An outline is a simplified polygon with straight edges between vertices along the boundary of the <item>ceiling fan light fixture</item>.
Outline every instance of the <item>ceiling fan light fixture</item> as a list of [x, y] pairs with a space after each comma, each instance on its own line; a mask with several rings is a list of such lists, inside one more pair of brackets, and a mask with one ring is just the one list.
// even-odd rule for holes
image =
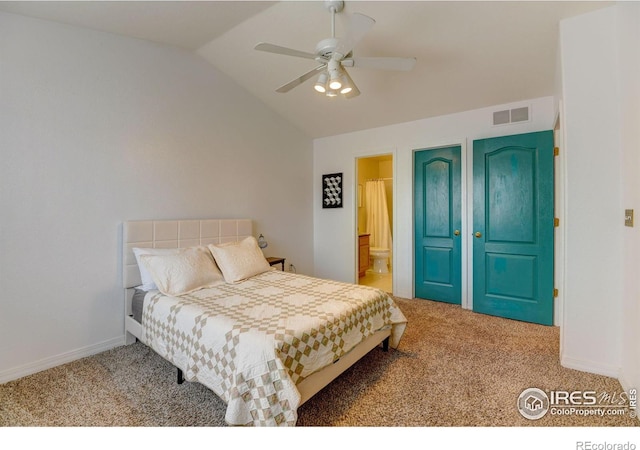
[[339, 89], [340, 94], [347, 94], [353, 90], [353, 87], [345, 71], [342, 76], [341, 78], [341, 82], [342, 86]]
[[338, 90], [342, 88], [342, 83], [340, 79], [339, 78], [335, 78], [331, 80], [329, 84], [329, 88], [333, 90]]
[[341, 89], [343, 84], [341, 80], [342, 76], [342, 73], [339, 61], [334, 59], [328, 60], [329, 87], [329, 88], [333, 90], [337, 90]]
[[327, 91], [326, 86], [328, 77], [326, 72], [324, 72], [319, 75], [318, 79], [315, 84], [314, 87], [315, 90], [320, 93], [324, 93]]
[[351, 86], [347, 85], [345, 87], [344, 85], [340, 91], [341, 94], [347, 94], [353, 90]]

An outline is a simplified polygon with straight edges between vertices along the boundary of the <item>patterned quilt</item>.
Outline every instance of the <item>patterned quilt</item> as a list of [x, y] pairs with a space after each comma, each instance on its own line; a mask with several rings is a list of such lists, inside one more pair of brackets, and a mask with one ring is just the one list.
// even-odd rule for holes
[[406, 319], [389, 295], [380, 290], [369, 287], [309, 277], [272, 269], [238, 284], [223, 283], [178, 297], [169, 297], [158, 293], [148, 295], [144, 305], [142, 321], [144, 343], [182, 370], [187, 380], [200, 382], [215, 392], [227, 405], [225, 420], [232, 425], [278, 426], [295, 425], [301, 397], [295, 385], [320, 369], [334, 362], [374, 332], [386, 327], [391, 327], [390, 347], [396, 348], [406, 325]]

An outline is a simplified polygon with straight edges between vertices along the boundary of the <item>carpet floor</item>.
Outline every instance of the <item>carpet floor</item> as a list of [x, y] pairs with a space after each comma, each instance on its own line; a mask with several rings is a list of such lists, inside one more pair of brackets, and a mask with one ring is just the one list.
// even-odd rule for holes
[[[629, 415], [561, 415], [548, 413], [538, 420], [526, 419], [517, 410], [518, 397], [525, 389], [535, 387], [543, 390], [590, 391], [609, 396], [609, 404], [620, 399], [622, 388], [616, 379], [563, 368], [559, 362], [559, 331], [557, 327], [549, 327], [478, 314], [453, 305], [428, 301], [396, 298], [397, 303], [408, 319], [408, 325], [398, 349], [385, 352], [376, 348], [306, 403], [299, 408], [298, 426], [382, 427], [637, 427], [640, 423]], [[176, 384], [176, 369], [143, 344], [138, 343], [111, 350], [0, 385], [0, 427], [145, 427], [224, 426], [225, 404], [207, 388], [197, 383]]]

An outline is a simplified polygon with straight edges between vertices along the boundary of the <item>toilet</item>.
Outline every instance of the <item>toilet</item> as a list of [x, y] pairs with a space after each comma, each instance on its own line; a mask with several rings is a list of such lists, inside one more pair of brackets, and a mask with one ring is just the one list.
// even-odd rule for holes
[[372, 261], [373, 259], [373, 264], [372, 271], [375, 273], [388, 273], [388, 261], [390, 254], [390, 250], [386, 248], [370, 247], [370, 254]]

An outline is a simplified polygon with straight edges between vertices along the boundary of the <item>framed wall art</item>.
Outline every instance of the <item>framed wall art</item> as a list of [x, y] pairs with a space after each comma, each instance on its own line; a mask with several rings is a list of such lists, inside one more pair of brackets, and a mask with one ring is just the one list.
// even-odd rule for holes
[[343, 180], [342, 173], [334, 173], [332, 174], [326, 174], [322, 176], [323, 189], [322, 196], [322, 208], [340, 208], [343, 206], [342, 195], [342, 182]]

